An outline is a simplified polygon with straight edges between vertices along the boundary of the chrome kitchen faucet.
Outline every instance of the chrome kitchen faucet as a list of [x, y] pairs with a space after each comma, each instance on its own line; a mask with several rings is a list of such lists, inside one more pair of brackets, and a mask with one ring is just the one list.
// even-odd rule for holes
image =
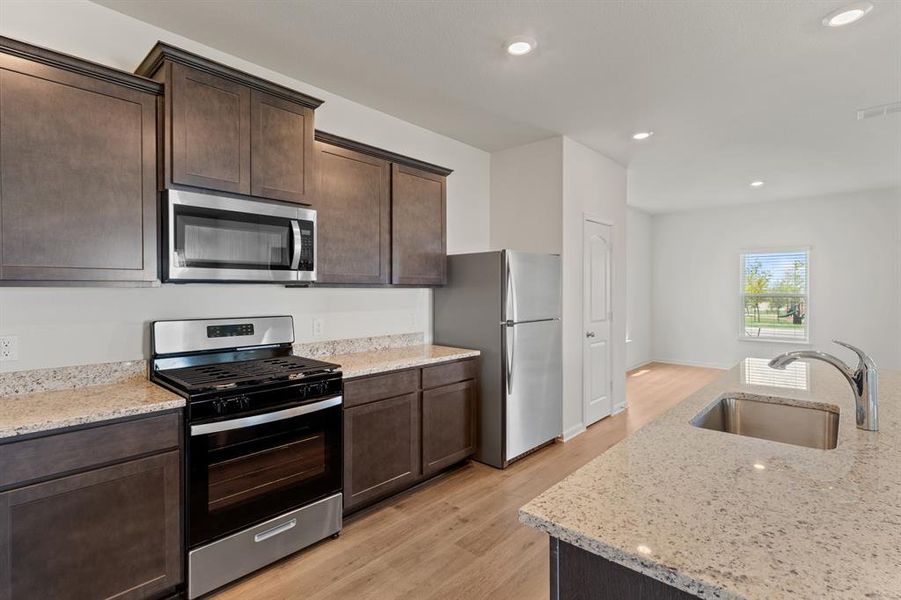
[[856, 370], [852, 370], [847, 364], [833, 355], [818, 351], [793, 351], [784, 353], [774, 358], [769, 363], [769, 367], [777, 369], [785, 369], [787, 365], [799, 359], [814, 359], [826, 362], [838, 369], [845, 377], [851, 385], [855, 396], [857, 428], [873, 432], [878, 430], [878, 410], [877, 393], [878, 373], [875, 363], [862, 350], [844, 342], [833, 340], [834, 342], [855, 352], [860, 360]]

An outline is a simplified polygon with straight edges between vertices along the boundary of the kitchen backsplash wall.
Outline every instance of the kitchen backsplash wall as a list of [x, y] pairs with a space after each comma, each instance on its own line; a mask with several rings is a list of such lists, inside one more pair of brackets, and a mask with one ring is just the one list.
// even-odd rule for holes
[[[0, 372], [0, 397], [46, 391], [78, 388], [83, 386], [113, 384], [147, 376], [148, 360], [134, 360], [72, 366], [43, 368], [19, 371]], [[424, 343], [425, 335], [421, 332], [346, 339], [306, 342], [299, 342], [294, 345], [294, 352], [302, 356], [326, 358], [332, 355], [381, 350], [419, 345]]]
[[[414, 333], [427, 336], [431, 329], [431, 291], [426, 289], [363, 289], [287, 288], [275, 285], [165, 285], [155, 288], [0, 288], [0, 335], [18, 336], [19, 360], [0, 363], [0, 372], [136, 360], [149, 357], [149, 322], [155, 320], [271, 315], [290, 315], [294, 317], [296, 339], [298, 343]], [[317, 336], [313, 333], [313, 319], [321, 320], [322, 334]]]

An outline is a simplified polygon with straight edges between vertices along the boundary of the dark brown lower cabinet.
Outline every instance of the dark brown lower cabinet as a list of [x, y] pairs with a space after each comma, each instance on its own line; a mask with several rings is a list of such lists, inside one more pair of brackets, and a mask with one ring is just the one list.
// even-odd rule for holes
[[419, 394], [416, 392], [347, 409], [344, 413], [344, 438], [345, 450], [344, 501], [346, 509], [370, 503], [413, 485], [420, 478], [420, 423]]
[[553, 537], [550, 537], [550, 600], [688, 600], [697, 597], [662, 582]]
[[466, 359], [432, 367], [409, 369], [391, 373], [353, 379], [345, 383], [344, 440], [344, 510], [349, 513], [404, 490], [471, 456], [476, 448], [476, 420], [478, 397], [478, 359]]
[[477, 390], [475, 380], [472, 379], [422, 392], [422, 438], [423, 472], [426, 476], [434, 474], [472, 455], [476, 448], [476, 433], [475, 429]]
[[[41, 598], [68, 599], [100, 598], [133, 599], [158, 598], [172, 594], [182, 582], [180, 457], [176, 435], [175, 447], [147, 456], [140, 456], [58, 477], [23, 485], [0, 493], [0, 600]], [[60, 448], [60, 438], [84, 439], [83, 429], [17, 443], [26, 444], [47, 440], [46, 449]], [[121, 458], [130, 448], [122, 446], [122, 451], [94, 455], [95, 465]], [[115, 429], [130, 423], [97, 426], [93, 431], [115, 435]], [[15, 448], [17, 442], [0, 446], [0, 452]], [[171, 427], [179, 427], [178, 416], [171, 414]], [[167, 434], [165, 444], [170, 446], [171, 434]]]

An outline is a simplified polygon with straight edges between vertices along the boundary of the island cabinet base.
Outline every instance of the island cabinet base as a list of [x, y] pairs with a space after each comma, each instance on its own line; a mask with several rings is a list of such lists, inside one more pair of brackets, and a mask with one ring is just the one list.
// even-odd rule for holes
[[696, 597], [661, 582], [555, 538], [550, 537], [550, 600], [686, 600]]

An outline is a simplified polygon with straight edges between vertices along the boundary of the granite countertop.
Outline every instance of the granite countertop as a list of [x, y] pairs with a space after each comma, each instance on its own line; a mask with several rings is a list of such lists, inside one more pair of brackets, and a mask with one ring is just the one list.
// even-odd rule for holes
[[407, 368], [418, 367], [438, 363], [479, 356], [480, 351], [428, 344], [416, 345], [359, 352], [321, 356], [322, 360], [339, 364], [341, 365], [344, 378], [347, 379]]
[[0, 397], [0, 439], [130, 416], [183, 407], [185, 403], [183, 398], [152, 383], [144, 377], [136, 377], [115, 383], [4, 396]]
[[[854, 403], [848, 383], [835, 368], [815, 361], [794, 363], [789, 373], [770, 370], [763, 361], [750, 358], [521, 508], [520, 520], [555, 537], [702, 598], [793, 599], [901, 598], [901, 372], [880, 371], [879, 433], [856, 429]], [[837, 448], [820, 450], [696, 428], [689, 420], [726, 392], [741, 392], [785, 400], [824, 403], [840, 409]]]

